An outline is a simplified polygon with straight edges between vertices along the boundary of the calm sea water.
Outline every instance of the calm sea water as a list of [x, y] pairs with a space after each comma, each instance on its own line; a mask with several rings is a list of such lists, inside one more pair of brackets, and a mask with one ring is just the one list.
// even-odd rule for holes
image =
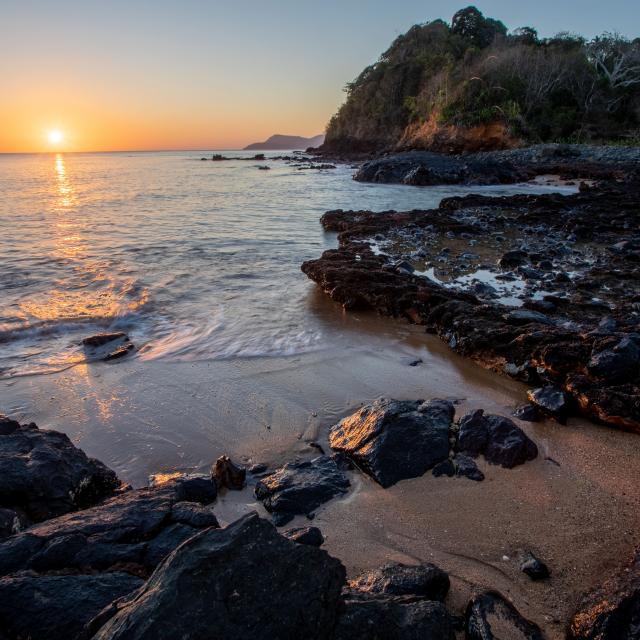
[[[0, 155], [0, 378], [55, 372], [86, 360], [80, 345], [81, 338], [103, 331], [127, 331], [137, 348], [132, 358], [194, 360], [293, 354], [324, 347], [337, 337], [317, 309], [314, 285], [299, 271], [300, 263], [335, 245], [335, 236], [323, 232], [317, 220], [324, 211], [335, 208], [402, 209], [435, 207], [442, 197], [471, 191], [458, 187], [424, 188], [356, 183], [351, 177], [353, 171], [348, 165], [325, 171], [305, 170], [271, 158], [281, 153], [268, 153], [266, 162], [245, 161], [201, 162], [199, 152]], [[483, 188], [504, 194], [535, 187]], [[235, 158], [246, 157], [248, 152], [223, 152]], [[271, 171], [258, 170], [258, 164], [269, 164]]]

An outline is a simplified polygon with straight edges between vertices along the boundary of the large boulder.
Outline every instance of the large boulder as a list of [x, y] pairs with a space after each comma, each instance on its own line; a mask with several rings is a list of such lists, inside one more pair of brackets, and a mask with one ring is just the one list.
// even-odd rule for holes
[[289, 463], [257, 482], [254, 493], [272, 515], [277, 525], [285, 524], [296, 515], [311, 515], [319, 506], [335, 497], [346, 493], [350, 485], [349, 480], [333, 459], [327, 456], [321, 456], [309, 461]]
[[345, 570], [341, 563], [316, 547], [294, 543], [281, 536], [270, 523], [252, 513], [223, 529], [208, 529], [188, 540], [159, 566], [143, 588], [119, 607], [115, 615], [97, 631], [94, 640], [171, 640], [184, 637], [188, 630], [188, 638], [217, 640], [250, 636], [253, 640], [268, 639], [330, 638], [339, 614], [341, 588], [345, 579]]
[[522, 617], [513, 605], [496, 592], [488, 591], [476, 595], [468, 604], [465, 617], [465, 640], [505, 640], [509, 639], [528, 640], [543, 640], [543, 635], [539, 627], [534, 623]]
[[443, 601], [449, 590], [450, 583], [448, 574], [432, 563], [426, 563], [418, 565], [406, 565], [398, 563], [388, 563], [376, 569], [364, 573], [349, 582], [350, 588], [369, 594], [392, 596], [410, 596], [430, 600]]
[[[87, 457], [83, 451], [75, 447], [65, 434], [48, 430], [41, 430], [34, 424], [23, 425], [0, 415], [0, 507], [15, 513], [12, 528], [17, 529], [30, 522], [37, 522], [90, 506], [110, 495], [121, 486], [115, 473], [97, 460]], [[13, 531], [4, 527], [5, 535]]]
[[197, 479], [177, 479], [160, 486], [129, 491], [114, 497], [95, 507], [50, 519], [0, 543], [0, 576], [24, 570], [43, 572], [66, 570], [86, 572], [104, 571], [126, 563], [129, 570], [143, 575], [150, 573], [161, 560], [186, 539], [205, 527], [217, 526], [217, 522], [210, 508], [197, 503], [197, 499], [207, 497]]
[[630, 566], [626, 567], [606, 581], [603, 585], [584, 597], [579, 609], [572, 619], [568, 636], [575, 640], [640, 640], [640, 548], [638, 548]]
[[537, 457], [538, 453], [537, 447], [513, 421], [505, 417], [496, 415], [486, 415], [483, 410], [478, 410], [464, 416], [459, 423], [458, 448], [462, 453], [472, 457], [476, 457], [482, 454], [489, 463], [511, 468], [524, 463]]
[[28, 573], [0, 578], [0, 630], [10, 638], [22, 638], [32, 640], [72, 640], [79, 637], [84, 627], [106, 606], [114, 600], [132, 592], [144, 584], [142, 579], [123, 572], [111, 572], [97, 575], [40, 575]]
[[333, 427], [330, 433], [330, 445], [335, 451], [343, 452], [360, 468], [386, 489], [402, 479], [419, 477], [449, 456], [449, 433], [455, 410], [452, 403], [444, 400], [432, 400], [428, 402], [412, 401], [400, 401], [382, 398], [362, 408]]

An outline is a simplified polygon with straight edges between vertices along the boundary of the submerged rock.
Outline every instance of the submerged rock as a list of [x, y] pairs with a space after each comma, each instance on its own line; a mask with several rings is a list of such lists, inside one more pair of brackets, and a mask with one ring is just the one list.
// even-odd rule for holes
[[233, 490], [241, 490], [244, 486], [246, 478], [246, 468], [234, 464], [228, 456], [220, 456], [212, 468], [211, 473], [212, 478], [218, 490], [224, 487]]
[[544, 387], [531, 390], [527, 393], [529, 401], [541, 411], [546, 414], [552, 417], [564, 425], [571, 412], [571, 400], [570, 396], [557, 386], [549, 385]]
[[630, 566], [624, 568], [606, 581], [603, 585], [584, 597], [579, 609], [572, 619], [568, 636], [574, 640], [637, 640], [640, 636], [640, 548], [638, 548]]
[[520, 406], [515, 409], [512, 415], [520, 420], [528, 422], [537, 422], [540, 420], [540, 416], [538, 410], [534, 405], [530, 404], [525, 404]]
[[289, 463], [257, 482], [255, 489], [255, 494], [269, 512], [273, 514], [274, 520], [278, 525], [285, 524], [296, 515], [310, 515], [322, 504], [339, 495], [346, 493], [350, 484], [348, 478], [338, 467], [335, 461], [327, 456], [321, 456], [310, 461]]
[[331, 447], [337, 451], [344, 452], [360, 468], [386, 489], [402, 479], [419, 477], [449, 456], [449, 431], [455, 411], [452, 403], [444, 400], [434, 400], [427, 402], [378, 399], [372, 404], [364, 407], [332, 428], [329, 439]]
[[145, 583], [142, 579], [123, 572], [111, 572], [97, 575], [49, 575], [25, 574], [0, 578], [0, 629], [11, 638], [28, 638], [32, 640], [72, 640], [79, 637], [84, 628], [102, 609], [113, 601], [141, 587]]
[[95, 348], [103, 346], [108, 343], [118, 340], [129, 340], [129, 337], [123, 332], [116, 332], [112, 333], [104, 333], [84, 338], [82, 341], [83, 346]]
[[483, 410], [478, 410], [461, 418], [459, 425], [458, 446], [461, 453], [474, 457], [482, 454], [489, 463], [511, 468], [536, 458], [538, 454], [537, 447], [513, 421], [505, 417], [496, 415], [485, 415]]
[[172, 554], [170, 558], [157, 569], [143, 588], [118, 607], [118, 612], [95, 633], [95, 640], [173, 640], [184, 636], [186, 629], [190, 638], [219, 638], [250, 637], [255, 640], [278, 638], [330, 638], [339, 614], [341, 588], [345, 578], [345, 570], [341, 563], [324, 552], [311, 546], [294, 543], [279, 535], [272, 525], [255, 514], [250, 514], [223, 529], [209, 529], [193, 537]]
[[468, 604], [465, 619], [465, 639], [470, 640], [504, 640], [517, 638], [521, 640], [543, 640], [543, 635], [538, 626], [522, 617], [513, 605], [496, 592], [488, 591], [475, 596]]
[[432, 563], [426, 563], [418, 565], [408, 565], [397, 563], [388, 563], [379, 568], [365, 573], [350, 581], [349, 585], [351, 589], [370, 594], [393, 596], [410, 596], [430, 600], [444, 601], [450, 586], [448, 574]]
[[83, 451], [75, 447], [64, 433], [47, 430], [40, 430], [35, 424], [21, 425], [0, 415], [0, 507], [15, 512], [15, 517], [10, 519], [13, 527], [20, 528], [28, 521], [37, 522], [92, 505], [104, 498], [113, 494], [121, 485], [115, 473], [97, 460], [87, 457]]
[[312, 546], [319, 547], [324, 543], [324, 538], [319, 528], [317, 527], [310, 526], [308, 527], [301, 527], [289, 529], [282, 534], [287, 538], [299, 544], [304, 544]]

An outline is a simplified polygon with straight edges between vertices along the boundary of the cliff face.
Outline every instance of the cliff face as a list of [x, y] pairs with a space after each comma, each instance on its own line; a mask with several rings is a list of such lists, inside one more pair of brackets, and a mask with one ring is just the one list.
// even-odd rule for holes
[[394, 41], [387, 51], [345, 88], [347, 98], [328, 125], [324, 149], [330, 151], [379, 151], [389, 149], [427, 149], [452, 152], [508, 148], [524, 143], [564, 140], [579, 142], [620, 139], [640, 142], [640, 38], [632, 41], [607, 34], [588, 42], [580, 37], [564, 34], [540, 41], [534, 29], [527, 27], [509, 33], [501, 22], [484, 16], [473, 6], [455, 13], [450, 25], [440, 20], [414, 27]]

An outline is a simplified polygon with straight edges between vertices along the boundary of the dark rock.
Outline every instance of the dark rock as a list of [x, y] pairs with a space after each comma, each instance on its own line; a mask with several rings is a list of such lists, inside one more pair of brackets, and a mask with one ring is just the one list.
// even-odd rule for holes
[[379, 568], [365, 573], [350, 581], [349, 587], [369, 594], [395, 596], [412, 596], [429, 600], [444, 601], [450, 586], [448, 574], [435, 565], [430, 563], [415, 565], [407, 565], [396, 563], [389, 563]]
[[449, 456], [449, 431], [455, 410], [452, 403], [444, 400], [433, 400], [425, 403], [379, 399], [372, 404], [364, 407], [332, 428], [329, 439], [332, 448], [347, 454], [357, 466], [386, 488], [403, 479], [418, 477]]
[[515, 409], [512, 415], [517, 418], [523, 421], [532, 422], [537, 422], [540, 420], [540, 416], [537, 407], [531, 404], [525, 404], [520, 406]]
[[39, 430], [35, 424], [16, 426], [13, 421], [4, 421], [4, 435], [0, 435], [0, 507], [22, 513], [31, 521], [36, 522], [89, 506], [112, 494], [121, 485], [115, 473], [98, 461], [87, 457], [84, 452], [74, 446], [66, 435], [55, 431]]
[[123, 358], [125, 356], [132, 351], [133, 351], [134, 347], [133, 343], [129, 342], [119, 346], [105, 355], [101, 360], [107, 361], [111, 361]]
[[16, 421], [9, 418], [1, 414], [0, 415], [0, 436], [8, 435], [14, 432], [20, 428], [20, 424]]
[[337, 496], [346, 493], [350, 483], [345, 474], [339, 469], [334, 460], [326, 456], [321, 456], [310, 461], [289, 463], [268, 476], [258, 481], [255, 488], [255, 496], [262, 501], [267, 511], [276, 515], [278, 524], [284, 524], [300, 513], [309, 515], [322, 504]]
[[254, 464], [248, 469], [249, 473], [253, 475], [257, 475], [265, 473], [268, 469], [268, 465], [264, 463], [258, 463]]
[[337, 640], [454, 640], [454, 621], [442, 603], [428, 600], [406, 601], [402, 598], [352, 594], [347, 594], [345, 598], [344, 610], [337, 624], [333, 638]]
[[9, 509], [0, 508], [0, 539], [4, 538], [19, 532], [25, 528], [30, 524], [25, 515], [20, 512]]
[[72, 640], [79, 637], [85, 625], [105, 607], [114, 600], [132, 592], [143, 584], [143, 580], [123, 572], [114, 572], [96, 575], [48, 575], [24, 574], [0, 578], [0, 628], [11, 638], [20, 638], [34, 640]]
[[572, 618], [568, 635], [573, 640], [638, 640], [640, 636], [640, 547], [636, 552], [631, 565], [623, 568], [608, 579], [600, 586], [584, 597], [577, 612]]
[[117, 332], [113, 333], [104, 333], [84, 338], [82, 341], [83, 346], [94, 348], [103, 346], [108, 343], [117, 340], [129, 340], [129, 337], [123, 332]]
[[319, 528], [311, 526], [307, 527], [302, 527], [289, 529], [282, 534], [287, 538], [299, 544], [304, 544], [312, 546], [319, 547], [324, 543], [324, 538]]
[[240, 490], [244, 487], [246, 478], [246, 468], [234, 464], [228, 456], [221, 456], [215, 463], [211, 471], [211, 477], [219, 491], [223, 487], [234, 490]]
[[436, 477], [446, 476], [450, 477], [454, 477], [456, 474], [456, 468], [454, 462], [449, 457], [447, 459], [437, 464], [433, 467], [432, 474]]
[[604, 378], [610, 381], [623, 381], [634, 377], [640, 367], [640, 349], [636, 341], [627, 337], [623, 339], [611, 349], [607, 349], [593, 354], [587, 366], [590, 374], [595, 377]]
[[144, 563], [147, 569], [151, 570], [159, 564], [175, 549], [198, 532], [197, 528], [184, 524], [173, 524], [162, 529], [152, 540], [147, 543], [145, 552]]
[[549, 317], [542, 313], [527, 309], [518, 309], [510, 312], [505, 315], [505, 318], [508, 323], [516, 325], [523, 325], [531, 323], [538, 323], [547, 325], [551, 325], [555, 324]]
[[184, 501], [173, 504], [171, 511], [171, 521], [192, 526], [198, 528], [211, 527], [219, 527], [218, 521], [210, 506], [201, 504], [197, 502], [189, 502]]
[[455, 474], [459, 477], [464, 477], [476, 481], [482, 481], [485, 477], [483, 473], [482, 473], [473, 459], [465, 455], [458, 453], [453, 460], [455, 467]]
[[538, 452], [537, 447], [513, 421], [503, 416], [491, 415], [485, 415], [482, 409], [461, 417], [458, 439], [458, 446], [461, 453], [474, 457], [483, 454], [488, 463], [497, 464], [509, 468], [522, 464], [537, 457]]
[[537, 625], [523, 618], [511, 603], [506, 600], [498, 593], [488, 591], [475, 596], [469, 603], [466, 611], [465, 636], [467, 640], [505, 640], [515, 638], [526, 640], [543, 640], [543, 634]]
[[215, 526], [215, 516], [184, 501], [182, 482], [178, 479], [156, 487], [127, 491], [92, 508], [60, 516], [36, 525], [0, 543], [0, 575], [26, 570], [46, 571], [67, 570], [101, 571], [122, 562], [137, 564], [136, 573], [144, 574], [186, 538], [186, 533], [194, 534], [200, 527]]
[[180, 501], [196, 502], [207, 505], [216, 500], [217, 494], [216, 484], [210, 478], [200, 477], [181, 477], [172, 484]]
[[310, 638], [330, 638], [338, 616], [341, 589], [346, 573], [340, 562], [315, 547], [293, 543], [277, 533], [274, 527], [254, 514], [250, 514], [223, 529], [209, 529], [189, 539], [157, 569], [146, 584], [135, 596], [120, 606], [115, 614], [95, 635], [95, 640], [172, 640], [184, 636], [186, 628], [190, 638], [211, 638], [250, 637], [255, 640]]
[[572, 409], [570, 398], [564, 391], [558, 387], [553, 385], [549, 385], [544, 387], [527, 391], [529, 401], [542, 412], [552, 417], [564, 425]]
[[528, 256], [527, 252], [520, 250], [511, 250], [506, 252], [505, 252], [498, 262], [499, 267], [504, 270], [510, 270], [528, 263]]
[[547, 565], [530, 552], [525, 553], [520, 566], [520, 570], [529, 576], [534, 581], [545, 579], [549, 577], [550, 573]]
[[418, 365], [423, 363], [423, 360], [421, 359], [417, 359], [415, 360], [411, 360], [413, 361], [409, 362], [409, 366], [413, 367], [418, 366]]

